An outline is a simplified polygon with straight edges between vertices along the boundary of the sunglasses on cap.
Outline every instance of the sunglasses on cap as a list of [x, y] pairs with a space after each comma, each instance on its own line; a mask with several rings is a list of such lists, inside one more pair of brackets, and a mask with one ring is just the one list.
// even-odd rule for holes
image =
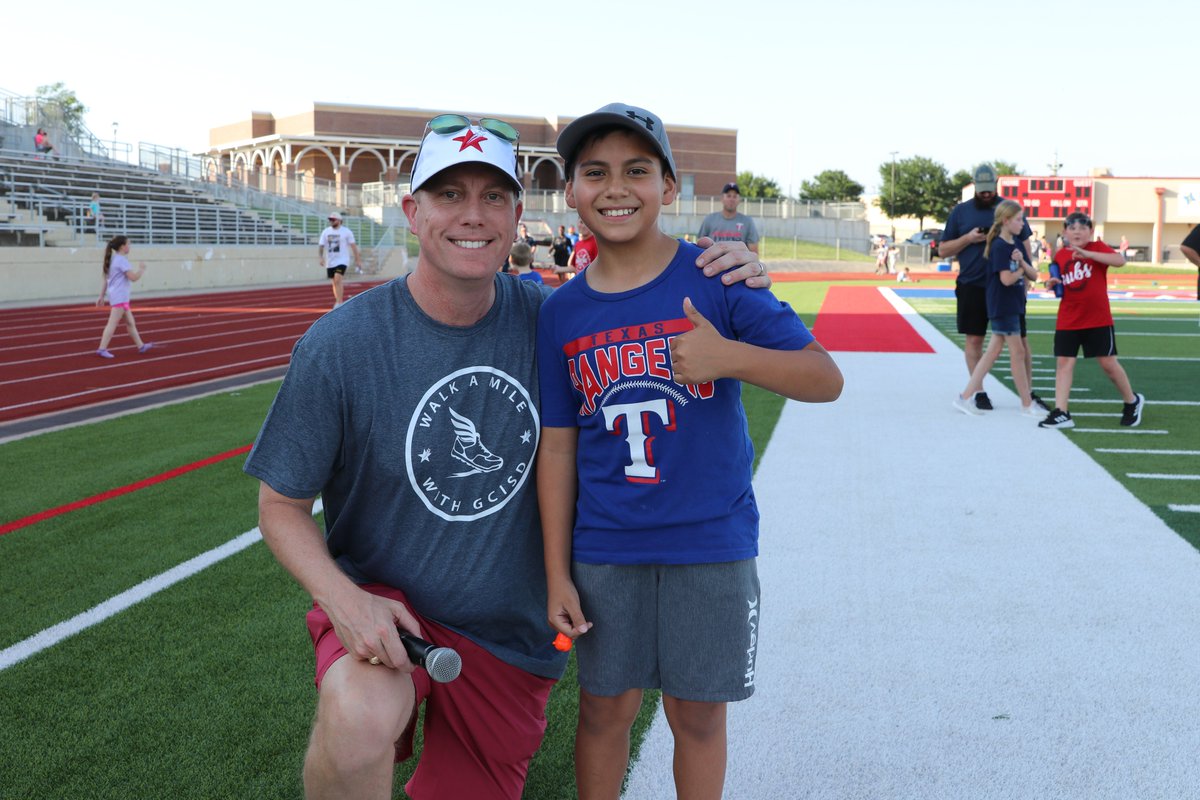
[[510, 143], [517, 144], [520, 134], [512, 125], [501, 120], [490, 118], [480, 118], [473, 120], [468, 117], [457, 114], [441, 114], [430, 120], [426, 125], [426, 132], [431, 131], [440, 135], [446, 135], [459, 132], [471, 126], [472, 122], [476, 122], [483, 129]]
[[493, 118], [480, 118], [474, 119], [458, 114], [449, 113], [436, 116], [426, 123], [413, 165], [414, 173], [419, 162], [427, 134], [431, 132], [443, 136], [457, 133], [467, 129], [474, 123], [484, 130], [491, 133], [500, 139], [514, 145], [515, 151], [514, 161], [518, 166], [520, 162], [519, 131], [507, 122]]
[[1089, 216], [1080, 212], [1073, 212], [1067, 216], [1064, 222], [1064, 228], [1070, 227], [1076, 224], [1091, 228], [1093, 224]]

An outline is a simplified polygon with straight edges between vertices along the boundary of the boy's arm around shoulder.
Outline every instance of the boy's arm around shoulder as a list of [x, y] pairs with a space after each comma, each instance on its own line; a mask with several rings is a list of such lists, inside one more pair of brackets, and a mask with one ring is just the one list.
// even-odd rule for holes
[[684, 300], [684, 310], [694, 330], [672, 338], [670, 347], [674, 379], [681, 384], [702, 383], [723, 378], [732, 378], [753, 384], [791, 399], [806, 402], [832, 402], [840, 396], [845, 381], [837, 365], [820, 344], [814, 340], [801, 350], [775, 350], [725, 338], [692, 304], [689, 298]]

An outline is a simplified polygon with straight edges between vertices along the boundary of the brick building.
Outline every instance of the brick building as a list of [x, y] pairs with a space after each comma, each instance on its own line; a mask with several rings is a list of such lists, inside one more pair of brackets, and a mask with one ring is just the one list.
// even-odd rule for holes
[[[207, 159], [214, 177], [233, 174], [248, 182], [269, 187], [277, 177], [279, 186], [291, 186], [298, 177], [333, 182], [338, 188], [373, 182], [401, 183], [407, 180], [426, 122], [438, 112], [421, 109], [314, 103], [312, 109], [280, 118], [268, 112], [252, 112], [248, 119], [210, 129]], [[677, 168], [681, 197], [719, 195], [723, 185], [736, 177], [737, 130], [667, 124]], [[559, 131], [575, 118], [524, 117], [491, 112], [467, 114], [472, 117], [489, 116], [505, 120], [520, 130], [520, 158], [527, 190], [560, 190], [564, 187], [563, 164], [553, 147]]]

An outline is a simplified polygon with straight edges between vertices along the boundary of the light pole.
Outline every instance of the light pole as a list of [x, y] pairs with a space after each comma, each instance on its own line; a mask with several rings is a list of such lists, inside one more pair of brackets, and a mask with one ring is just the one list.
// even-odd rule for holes
[[112, 156], [115, 161], [116, 158], [116, 150], [117, 138], [118, 122], [114, 121], [112, 124], [113, 131]]
[[890, 151], [891, 159], [891, 179], [889, 209], [889, 220], [892, 230], [893, 241], [895, 236], [894, 213], [895, 182], [896, 158], [898, 151]]

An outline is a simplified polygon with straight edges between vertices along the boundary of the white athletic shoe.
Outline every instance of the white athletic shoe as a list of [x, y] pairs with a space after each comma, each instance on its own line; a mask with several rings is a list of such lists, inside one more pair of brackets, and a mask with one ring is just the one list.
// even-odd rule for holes
[[956, 394], [953, 401], [953, 407], [965, 414], [975, 416], [983, 415], [983, 411], [977, 407], [974, 398], [964, 399], [960, 395]]
[[1046, 412], [1039, 408], [1036, 403], [1032, 403], [1026, 407], [1022, 407], [1019, 413], [1023, 416], [1041, 420], [1045, 419]]

